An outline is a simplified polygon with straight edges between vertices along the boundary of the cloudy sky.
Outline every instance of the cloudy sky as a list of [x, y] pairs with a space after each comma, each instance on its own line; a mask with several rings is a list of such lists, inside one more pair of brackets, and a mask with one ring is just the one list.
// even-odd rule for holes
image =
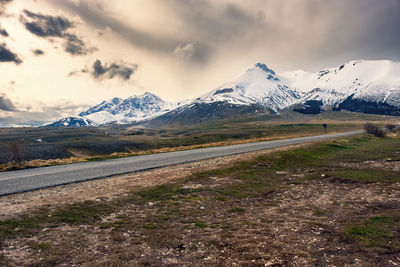
[[149, 91], [169, 101], [174, 101], [196, 97], [231, 79], [257, 62], [263, 62], [276, 71], [286, 71], [300, 69], [315, 71], [357, 59], [383, 59], [400, 60], [400, 0], [140, 0], [0, 0], [0, 126], [24, 124], [36, 124], [76, 114], [91, 105], [116, 96], [125, 97]]

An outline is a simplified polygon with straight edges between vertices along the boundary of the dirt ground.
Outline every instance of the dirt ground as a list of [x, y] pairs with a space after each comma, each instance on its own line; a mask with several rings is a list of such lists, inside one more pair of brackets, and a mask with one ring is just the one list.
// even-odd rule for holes
[[[189, 199], [166, 202], [160, 201], [151, 201], [144, 203], [133, 203], [101, 219], [103, 224], [62, 225], [51, 229], [43, 228], [39, 234], [32, 237], [6, 240], [0, 247], [3, 258], [12, 266], [222, 266], [400, 266], [400, 255], [396, 252], [366, 249], [357, 243], [348, 239], [343, 230], [346, 226], [376, 214], [400, 211], [400, 183], [385, 184], [340, 182], [328, 179], [315, 179], [293, 184], [294, 179], [301, 178], [314, 169], [304, 169], [295, 173], [283, 171], [276, 173], [282, 177], [283, 186], [259, 196], [242, 198], [231, 201], [206, 201], [213, 197], [208, 190], [200, 191]], [[229, 166], [240, 160], [248, 160], [276, 151], [260, 151], [180, 165], [133, 174], [69, 185], [21, 194], [0, 197], [0, 219], [10, 218], [42, 206], [59, 205], [87, 200], [110, 201], [132, 191], [137, 191], [169, 182], [181, 180], [196, 172]], [[240, 180], [228, 177], [211, 177], [208, 183], [188, 181], [181, 185], [183, 189], [198, 189], [219, 188], [224, 185], [241, 184]], [[400, 171], [400, 161], [385, 159], [357, 163], [357, 167]], [[168, 217], [162, 222], [152, 219], [168, 212]], [[337, 162], [338, 166], [351, 168], [353, 163]], [[181, 213], [174, 213], [174, 205], [180, 205]], [[186, 218], [196, 218], [192, 222]]]

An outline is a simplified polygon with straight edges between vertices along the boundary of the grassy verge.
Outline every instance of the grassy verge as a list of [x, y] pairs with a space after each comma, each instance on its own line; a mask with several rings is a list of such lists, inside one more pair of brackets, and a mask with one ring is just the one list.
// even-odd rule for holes
[[374, 216], [365, 220], [359, 224], [349, 226], [346, 231], [347, 235], [352, 238], [361, 242], [364, 246], [384, 252], [388, 250], [396, 251], [400, 251], [400, 214], [389, 214], [387, 215]]

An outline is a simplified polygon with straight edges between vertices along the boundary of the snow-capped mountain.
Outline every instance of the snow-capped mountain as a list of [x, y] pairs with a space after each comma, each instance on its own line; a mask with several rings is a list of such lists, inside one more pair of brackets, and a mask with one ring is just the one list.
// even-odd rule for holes
[[398, 94], [400, 91], [400, 63], [387, 60], [379, 61], [352, 61], [342, 65], [337, 68], [331, 68], [323, 70], [318, 73], [313, 73], [302, 71], [298, 71], [281, 73], [283, 80], [295, 90], [303, 94], [302, 100], [321, 100], [325, 105], [334, 106], [342, 102], [347, 98], [351, 96], [355, 99], [378, 102], [387, 102], [392, 105], [400, 107], [400, 99]]
[[111, 123], [126, 124], [124, 123], [136, 122], [140, 121], [161, 115], [175, 108], [175, 104], [170, 103], [163, 100], [157, 96], [148, 92], [144, 93], [145, 94], [130, 97], [125, 99], [119, 98], [114, 98], [107, 101], [104, 101], [97, 105], [89, 108], [89, 109], [79, 114], [75, 117], [64, 118], [46, 126], [63, 127], [96, 126]]
[[282, 82], [278, 75], [272, 70], [268, 68], [265, 64], [257, 63], [254, 67], [249, 69], [230, 82], [226, 83], [207, 94], [195, 100], [196, 103], [202, 103], [223, 102], [238, 105], [261, 105], [275, 112], [296, 102], [300, 96], [297, 92], [293, 90], [284, 82]]
[[124, 123], [139, 121], [160, 115], [169, 111], [175, 108], [174, 104], [165, 101], [153, 94], [147, 92], [141, 95], [130, 97], [126, 99], [116, 98], [100, 103], [79, 114], [79, 116], [84, 117], [93, 121], [98, 124], [105, 124], [115, 122], [123, 124]]
[[395, 62], [388, 60], [378, 61], [352, 61], [335, 68], [330, 68], [314, 73], [300, 70], [288, 72], [277, 73], [262, 63], [258, 63], [241, 74], [233, 80], [222, 85], [204, 95], [186, 103], [173, 104], [165, 101], [150, 93], [125, 99], [115, 98], [92, 107], [75, 117], [63, 119], [53, 124], [60, 125], [82, 125], [91, 126], [112, 123], [126, 123], [150, 120], [156, 124], [168, 122], [185, 122], [192, 123], [229, 117], [242, 116], [262, 112], [276, 113], [283, 109], [292, 107], [293, 110], [304, 113], [317, 113], [323, 110], [345, 110], [375, 114], [400, 115], [400, 62]]
[[249, 69], [230, 82], [226, 83], [207, 94], [195, 100], [194, 103], [204, 103], [223, 102], [238, 105], [247, 105], [258, 104], [276, 112], [293, 104], [302, 103], [309, 101], [321, 101], [326, 108], [338, 108], [342, 102], [349, 99], [370, 102], [383, 103], [400, 108], [400, 63], [388, 60], [372, 61], [363, 61], [352, 61], [335, 68], [329, 68], [316, 73], [299, 70], [291, 72], [276, 73], [264, 64], [260, 63]]
[[264, 64], [258, 63], [240, 75], [232, 81], [224, 84], [190, 103], [156, 118], [155, 121], [199, 121], [267, 111], [275, 113], [283, 109], [293, 106], [293, 110], [304, 113], [318, 113], [324, 110], [339, 110], [343, 109], [353, 111], [368, 113], [394, 115], [400, 115], [400, 62], [386, 61], [352, 61], [335, 68], [329, 68], [316, 73], [308, 72], [300, 70], [278, 74]]
[[232, 81], [228, 82], [206, 94], [192, 101], [158, 117], [151, 121], [151, 124], [155, 125], [174, 122], [186, 123], [188, 124], [218, 119], [231, 118], [247, 116], [259, 113], [275, 113], [282, 109], [295, 103], [300, 99], [300, 95], [281, 80], [279, 76], [272, 70], [268, 68], [265, 64], [257, 63], [251, 68], [245, 71]]

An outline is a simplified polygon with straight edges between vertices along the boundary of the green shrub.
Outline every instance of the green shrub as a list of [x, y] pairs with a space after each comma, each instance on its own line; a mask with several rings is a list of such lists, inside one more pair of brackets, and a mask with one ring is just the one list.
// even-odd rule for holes
[[371, 134], [377, 137], [385, 137], [385, 132], [380, 128], [376, 125], [370, 123], [366, 123], [364, 126], [365, 129], [368, 134]]

